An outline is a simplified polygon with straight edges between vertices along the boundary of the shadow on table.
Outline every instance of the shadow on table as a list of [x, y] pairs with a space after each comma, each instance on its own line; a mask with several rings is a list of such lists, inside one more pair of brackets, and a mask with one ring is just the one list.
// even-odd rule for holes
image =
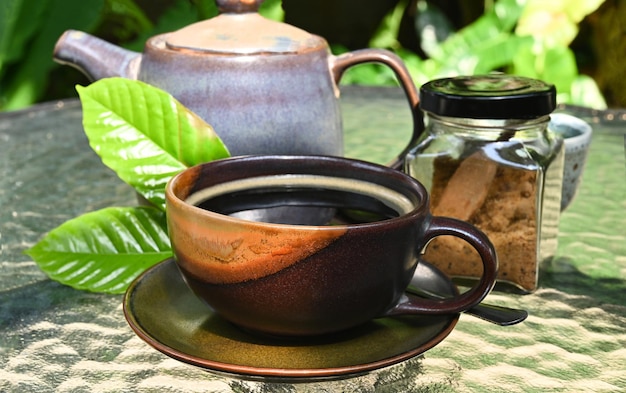
[[570, 258], [564, 257], [557, 257], [545, 261], [540, 265], [539, 278], [539, 288], [553, 288], [566, 293], [574, 295], [590, 296], [600, 302], [621, 305], [626, 305], [626, 280], [615, 278], [595, 278], [585, 274], [578, 269]]
[[85, 310], [91, 311], [92, 315], [97, 315], [105, 309], [111, 308], [110, 302], [120, 303], [119, 296], [105, 295], [76, 290], [51, 280], [44, 280], [0, 292], [0, 330], [9, 331], [22, 325], [31, 323], [32, 321], [41, 320], [47, 315], [54, 315], [55, 319], [64, 319], [58, 322], [68, 323], [73, 318], [79, 319]]

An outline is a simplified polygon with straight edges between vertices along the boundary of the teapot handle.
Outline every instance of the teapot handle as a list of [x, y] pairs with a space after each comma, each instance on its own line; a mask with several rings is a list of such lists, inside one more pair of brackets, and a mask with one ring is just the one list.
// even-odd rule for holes
[[358, 64], [369, 63], [381, 63], [391, 68], [402, 87], [409, 103], [412, 114], [413, 122], [413, 134], [408, 144], [400, 154], [387, 165], [393, 168], [400, 170], [404, 162], [404, 158], [409, 151], [416, 143], [418, 139], [424, 130], [423, 114], [419, 108], [419, 98], [417, 90], [408, 70], [400, 57], [388, 50], [371, 48], [369, 49], [362, 49], [331, 57], [331, 71], [336, 85], [338, 85], [343, 73], [350, 67]]

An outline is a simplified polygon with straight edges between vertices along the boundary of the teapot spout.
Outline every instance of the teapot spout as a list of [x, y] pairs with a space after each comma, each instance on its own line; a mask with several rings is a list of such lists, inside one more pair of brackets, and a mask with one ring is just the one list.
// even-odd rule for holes
[[141, 59], [141, 54], [121, 48], [96, 37], [80, 31], [72, 30], [68, 30], [60, 37], [55, 46], [53, 54], [54, 60], [59, 63], [69, 65], [79, 70], [84, 74], [92, 81], [114, 76], [123, 77], [136, 80]]

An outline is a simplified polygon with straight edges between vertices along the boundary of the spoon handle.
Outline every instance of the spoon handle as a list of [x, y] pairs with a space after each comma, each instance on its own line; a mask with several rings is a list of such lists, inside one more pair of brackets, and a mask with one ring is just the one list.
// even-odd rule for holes
[[492, 323], [502, 326], [508, 326], [523, 322], [528, 316], [528, 312], [525, 310], [517, 309], [482, 303], [481, 303], [464, 312], [470, 314]]
[[[500, 306], [492, 305], [484, 303], [481, 303], [464, 312], [500, 326], [510, 326], [524, 321], [528, 316], [528, 312], [525, 310], [516, 309]], [[413, 286], [409, 286], [406, 291], [422, 297], [432, 299], [443, 299], [446, 297], [426, 290], [420, 289]]]

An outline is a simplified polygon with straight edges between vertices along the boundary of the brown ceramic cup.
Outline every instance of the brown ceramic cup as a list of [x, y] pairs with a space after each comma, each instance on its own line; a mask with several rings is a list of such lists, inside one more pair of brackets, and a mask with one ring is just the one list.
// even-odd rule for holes
[[[403, 314], [444, 314], [461, 312], [479, 303], [493, 288], [497, 271], [497, 261], [494, 249], [487, 237], [474, 227], [461, 221], [430, 215], [428, 193], [418, 181], [403, 173], [383, 166], [350, 159], [319, 156], [247, 156], [216, 161], [189, 168], [173, 178], [166, 187], [167, 214], [170, 238], [178, 266], [189, 287], [221, 316], [247, 330], [281, 336], [315, 335], [347, 329], [375, 318]], [[441, 301], [423, 299], [405, 293], [417, 265], [419, 257], [430, 240], [441, 235], [457, 236], [470, 243], [482, 257], [484, 272], [478, 283], [466, 293]], [[331, 207], [339, 213], [328, 225], [281, 224], [251, 221], [236, 217], [241, 212], [282, 206]], [[341, 213], [351, 218], [342, 220]]]

